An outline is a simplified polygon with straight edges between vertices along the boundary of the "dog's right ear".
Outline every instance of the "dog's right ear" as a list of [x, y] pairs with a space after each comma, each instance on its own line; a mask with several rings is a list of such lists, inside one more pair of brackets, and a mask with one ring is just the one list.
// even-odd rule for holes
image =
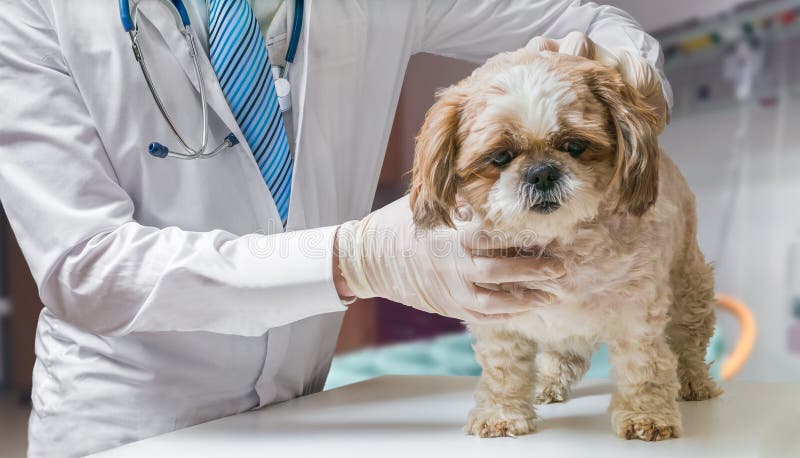
[[415, 155], [410, 193], [410, 199], [415, 225], [424, 228], [430, 228], [442, 224], [453, 226], [450, 213], [455, 204], [457, 185], [456, 166], [455, 162], [458, 146], [457, 132], [466, 95], [459, 86], [451, 86], [437, 94], [437, 100], [426, 114], [425, 121], [416, 140]]

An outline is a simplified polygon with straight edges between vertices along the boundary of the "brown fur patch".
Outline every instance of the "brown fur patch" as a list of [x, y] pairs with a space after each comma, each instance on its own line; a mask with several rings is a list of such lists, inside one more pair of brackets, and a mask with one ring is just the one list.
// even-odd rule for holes
[[615, 128], [617, 145], [617, 164], [613, 182], [617, 184], [620, 190], [620, 195], [618, 208], [637, 216], [641, 215], [655, 204], [658, 192], [658, 169], [659, 157], [657, 121], [653, 110], [646, 104], [639, 94], [623, 81], [620, 75], [607, 69], [598, 68], [587, 72], [585, 81], [596, 98], [606, 105]]
[[462, 105], [466, 97], [456, 85], [439, 93], [437, 101], [427, 113], [425, 121], [417, 138], [410, 198], [415, 223], [421, 227], [431, 227], [442, 223], [452, 225], [450, 210], [454, 206], [457, 187], [456, 166], [455, 162], [458, 146], [457, 132], [461, 115]]

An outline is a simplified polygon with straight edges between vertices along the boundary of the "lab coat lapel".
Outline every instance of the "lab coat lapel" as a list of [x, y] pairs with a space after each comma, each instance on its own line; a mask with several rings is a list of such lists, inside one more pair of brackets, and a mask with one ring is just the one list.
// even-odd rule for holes
[[350, 163], [352, 146], [359, 134], [348, 129], [339, 129], [344, 125], [358, 125], [354, 122], [347, 124], [352, 116], [369, 116], [364, 113], [352, 113], [352, 100], [358, 100], [365, 57], [367, 27], [366, 16], [358, 2], [337, 2], [306, 0], [300, 43], [290, 76], [292, 86], [293, 122], [296, 134], [293, 151], [295, 159], [287, 231], [342, 223], [341, 217], [333, 217], [337, 210], [330, 207], [332, 195], [340, 188], [337, 184], [338, 176], [334, 171], [336, 164]]
[[[187, 47], [187, 43], [179, 28], [183, 26], [176, 17], [168, 12], [173, 7], [166, 2], [156, 1], [148, 1], [142, 3], [139, 10], [143, 18], [158, 32], [168, 48], [195, 88], [199, 93], [199, 88], [192, 58]], [[206, 54], [202, 49], [199, 40], [195, 39], [197, 48], [198, 62], [203, 80], [208, 105], [235, 135], [240, 139], [244, 138], [234, 117], [219, 84], [216, 74]]]
[[[186, 41], [179, 28], [182, 27], [177, 17], [169, 12], [172, 6], [165, 2], [156, 0], [142, 2], [139, 10], [142, 18], [147, 22], [148, 32], [156, 31], [159, 35], [192, 84], [195, 90], [199, 92], [199, 88], [194, 68], [194, 64], [188, 49]], [[252, 153], [223, 93], [216, 75], [207, 55], [197, 42], [198, 54], [198, 62], [203, 80], [208, 105], [232, 133], [239, 139], [247, 154], [250, 167], [263, 185], [263, 189], [269, 195], [268, 204], [272, 222], [280, 221], [276, 205], [270, 191], [263, 180]], [[271, 233], [275, 228], [271, 223], [265, 230]], [[281, 228], [280, 222], [276, 227]]]

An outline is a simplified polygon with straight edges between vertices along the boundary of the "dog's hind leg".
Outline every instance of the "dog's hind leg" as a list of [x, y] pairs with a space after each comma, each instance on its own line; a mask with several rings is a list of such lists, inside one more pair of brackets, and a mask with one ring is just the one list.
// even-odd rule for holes
[[475, 394], [476, 405], [470, 413], [465, 429], [467, 433], [482, 437], [514, 436], [527, 434], [535, 431], [536, 416], [532, 403], [536, 348], [536, 343], [518, 334], [509, 331], [500, 326], [488, 325], [470, 325], [470, 330], [475, 338], [474, 347], [476, 358], [483, 370]]
[[677, 375], [681, 385], [679, 393], [680, 399], [694, 401], [709, 399], [721, 394], [721, 390], [711, 377], [705, 359], [707, 348], [714, 331], [715, 315], [713, 306], [714, 302], [713, 268], [705, 263], [698, 250], [690, 255], [691, 261], [683, 264], [681, 269], [673, 272], [672, 281], [675, 304], [670, 323], [667, 329], [670, 346], [678, 359]]
[[536, 385], [534, 399], [534, 404], [543, 404], [567, 401], [572, 385], [580, 380], [588, 369], [593, 348], [587, 342], [580, 345], [555, 349], [547, 349], [538, 355], [536, 361]]

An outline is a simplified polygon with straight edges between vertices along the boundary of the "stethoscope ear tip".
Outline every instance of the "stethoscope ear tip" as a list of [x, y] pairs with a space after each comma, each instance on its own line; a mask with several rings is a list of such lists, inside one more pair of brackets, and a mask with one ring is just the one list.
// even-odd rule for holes
[[169, 153], [169, 149], [163, 145], [157, 142], [153, 142], [148, 145], [148, 153], [153, 156], [159, 158], [165, 158]]

